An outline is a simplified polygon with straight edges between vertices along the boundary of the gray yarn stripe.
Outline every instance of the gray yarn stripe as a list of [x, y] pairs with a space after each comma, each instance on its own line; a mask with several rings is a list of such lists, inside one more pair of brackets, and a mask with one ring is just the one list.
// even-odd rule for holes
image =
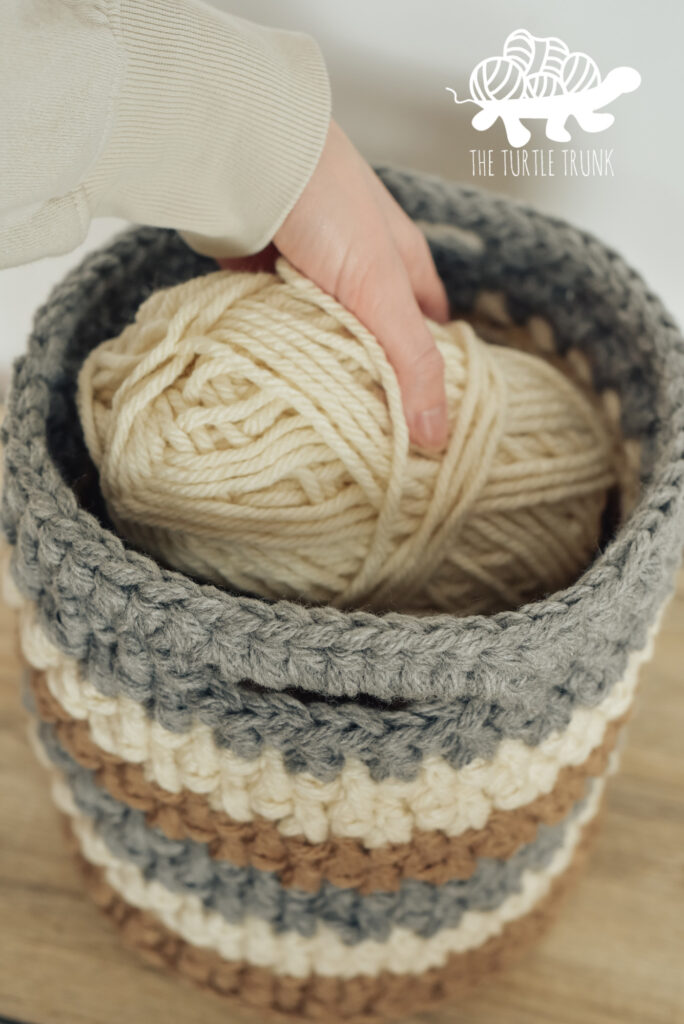
[[588, 792], [559, 825], [540, 825], [537, 839], [506, 860], [481, 858], [473, 876], [466, 880], [452, 880], [439, 886], [411, 879], [404, 880], [398, 892], [378, 892], [366, 896], [324, 881], [317, 893], [282, 887], [275, 872], [261, 871], [253, 867], [239, 867], [211, 858], [205, 845], [191, 840], [174, 841], [146, 824], [144, 813], [119, 802], [95, 783], [92, 772], [78, 764], [60, 747], [52, 726], [41, 722], [39, 732], [45, 751], [67, 780], [79, 810], [93, 820], [96, 829], [113, 855], [138, 866], [147, 881], [156, 880], [172, 891], [197, 896], [207, 909], [215, 910], [231, 923], [238, 923], [247, 915], [254, 915], [270, 923], [277, 933], [292, 931], [311, 938], [319, 923], [335, 930], [343, 942], [353, 945], [367, 938], [385, 942], [392, 928], [402, 926], [427, 939], [443, 928], [457, 926], [465, 910], [495, 910], [508, 896], [520, 891], [523, 871], [544, 869], [563, 842], [567, 825], [584, 807]]
[[333, 778], [348, 755], [362, 759], [374, 778], [414, 778], [424, 755], [437, 753], [458, 769], [478, 755], [489, 759], [504, 736], [535, 744], [568, 722], [575, 707], [596, 705], [623, 674], [629, 652], [644, 646], [654, 615], [671, 588], [684, 534], [684, 341], [668, 313], [632, 268], [592, 236], [506, 199], [406, 171], [379, 167], [382, 179], [413, 218], [456, 224], [480, 237], [481, 249], [443, 231], [430, 244], [454, 311], [471, 306], [478, 288], [504, 290], [517, 320], [536, 312], [551, 320], [562, 348], [574, 343], [589, 353], [599, 384], [615, 387], [621, 397], [625, 430], [644, 444], [644, 496], [628, 521], [575, 586], [517, 611], [469, 618], [380, 616], [251, 599], [201, 585], [128, 548], [110, 531], [86, 453], [74, 405], [75, 377], [84, 355], [103, 339], [120, 332], [149, 292], [216, 268], [213, 262], [191, 251], [173, 231], [149, 228], [128, 230], [68, 274], [37, 313], [27, 355], [16, 362], [3, 439], [6, 447], [1, 523], [15, 549], [13, 571], [19, 590], [37, 603], [46, 632], [62, 651], [80, 661], [87, 677], [103, 694], [132, 696], [168, 729], [185, 730], [195, 716], [215, 729], [217, 741], [244, 757], [257, 757], [265, 744], [279, 748], [289, 771], [307, 770], [321, 779]]

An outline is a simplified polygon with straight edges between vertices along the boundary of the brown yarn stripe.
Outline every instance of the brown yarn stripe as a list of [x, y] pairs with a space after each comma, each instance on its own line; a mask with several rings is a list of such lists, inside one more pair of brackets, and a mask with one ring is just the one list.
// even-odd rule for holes
[[91, 897], [119, 929], [123, 941], [149, 962], [180, 974], [202, 988], [220, 995], [242, 1013], [262, 1022], [265, 1016], [289, 1024], [297, 1020], [353, 1024], [378, 1024], [383, 1020], [433, 1008], [467, 993], [474, 985], [495, 971], [512, 963], [543, 933], [554, 918], [561, 901], [581, 869], [599, 825], [598, 816], [586, 825], [570, 865], [552, 884], [548, 895], [529, 913], [505, 926], [500, 934], [492, 937], [479, 947], [464, 953], [451, 953], [444, 966], [416, 975], [399, 975], [383, 972], [375, 977], [357, 976], [345, 980], [314, 975], [304, 979], [274, 974], [271, 970], [241, 961], [226, 961], [214, 952], [191, 945], [167, 928], [152, 913], [132, 907], [106, 882], [103, 870], [84, 859], [66, 818], [64, 827]]
[[303, 838], [282, 836], [274, 822], [259, 816], [248, 822], [236, 822], [225, 813], [211, 808], [205, 796], [185, 790], [176, 795], [145, 778], [143, 767], [107, 753], [94, 743], [87, 722], [71, 718], [50, 692], [42, 672], [34, 671], [30, 677], [38, 716], [54, 725], [60, 744], [79, 763], [94, 772], [97, 783], [118, 800], [144, 812], [148, 824], [173, 839], [189, 838], [207, 844], [211, 856], [242, 866], [252, 865], [261, 870], [277, 872], [282, 885], [316, 892], [324, 878], [341, 887], [358, 889], [363, 895], [378, 891], [396, 891], [405, 877], [441, 884], [453, 878], [470, 878], [480, 857], [506, 859], [535, 839], [539, 824], [554, 824], [562, 820], [583, 795], [588, 777], [602, 775], [628, 713], [608, 724], [603, 742], [581, 765], [563, 767], [553, 790], [514, 810], [494, 810], [485, 827], [450, 837], [442, 832], [416, 829], [410, 842], [367, 849], [356, 839], [334, 836], [317, 845]]

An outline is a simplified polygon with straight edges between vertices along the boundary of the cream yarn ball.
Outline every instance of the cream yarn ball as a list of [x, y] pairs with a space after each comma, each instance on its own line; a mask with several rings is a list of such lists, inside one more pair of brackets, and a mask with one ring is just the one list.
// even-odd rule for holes
[[78, 378], [77, 402], [86, 441], [112, 521], [122, 535], [163, 562], [204, 580], [268, 598], [286, 598], [383, 611], [478, 613], [513, 607], [573, 582], [596, 551], [607, 490], [615, 483], [614, 438], [590, 397], [543, 359], [480, 340], [467, 322], [427, 323], [444, 358], [452, 430], [446, 452], [435, 455], [410, 445], [396, 377], [380, 345], [358, 319], [280, 256], [273, 273], [220, 270], [150, 294], [124, 332], [91, 351]]

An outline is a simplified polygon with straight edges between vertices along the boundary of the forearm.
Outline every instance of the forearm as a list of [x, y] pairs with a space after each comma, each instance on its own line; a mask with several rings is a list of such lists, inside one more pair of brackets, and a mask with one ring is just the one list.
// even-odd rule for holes
[[[330, 91], [324, 60], [314, 39], [302, 33], [271, 29], [222, 12], [198, 0], [108, 0], [86, 4], [70, 0], [12, 0], [0, 21], [5, 30], [2, 57], [6, 70], [0, 78], [2, 118], [10, 117], [10, 130], [0, 158], [3, 200], [0, 209], [0, 259], [4, 267], [70, 249], [85, 236], [91, 216], [114, 215], [136, 222], [176, 228], [190, 244], [209, 255], [239, 255], [257, 251], [269, 241], [303, 190], [323, 149], [330, 117]], [[28, 81], [28, 97], [22, 91], [22, 81]], [[6, 65], [5, 51], [16, 56]]]

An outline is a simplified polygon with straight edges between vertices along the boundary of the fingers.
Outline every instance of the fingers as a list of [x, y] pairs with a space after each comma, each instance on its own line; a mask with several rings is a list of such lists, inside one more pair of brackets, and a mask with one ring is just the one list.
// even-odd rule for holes
[[411, 440], [426, 448], [438, 450], [446, 443], [448, 428], [443, 361], [424, 317], [443, 323], [449, 318], [448, 298], [438, 275], [425, 237], [401, 208], [332, 118], [320, 160], [302, 193], [274, 235], [275, 245], [297, 268], [351, 311], [377, 337], [397, 375]]
[[366, 164], [372, 190], [407, 271], [416, 300], [425, 315], [440, 323], [446, 323], [450, 317], [449, 300], [443, 283], [437, 272], [429, 245], [423, 233], [400, 206], [370, 166]]
[[396, 247], [390, 243], [370, 251], [367, 243], [350, 246], [335, 283], [334, 296], [359, 319], [378, 339], [395, 371], [402, 395], [404, 409], [411, 439], [427, 449], [438, 450], [447, 442], [448, 423], [443, 360], [416, 300], [411, 279]]
[[439, 323], [445, 323], [450, 319], [449, 302], [445, 288], [436, 270], [426, 238], [419, 229], [413, 225], [412, 238], [394, 238], [406, 267], [417, 302], [424, 314]]

